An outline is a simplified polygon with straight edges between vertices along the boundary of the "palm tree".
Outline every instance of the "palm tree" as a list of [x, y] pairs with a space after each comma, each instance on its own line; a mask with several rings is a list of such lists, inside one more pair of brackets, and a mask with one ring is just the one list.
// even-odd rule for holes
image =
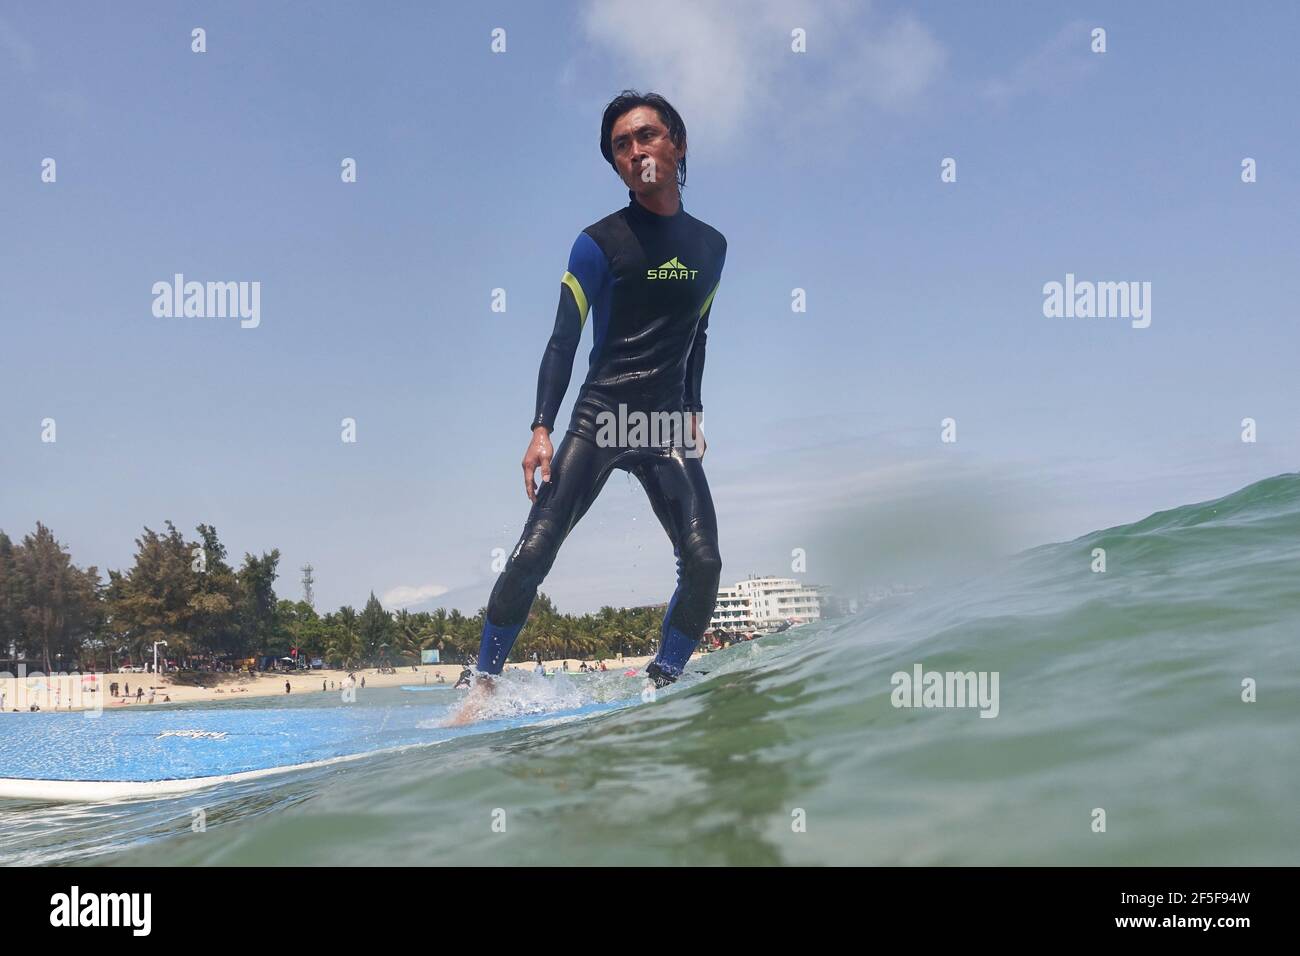
[[359, 635], [355, 629], [346, 625], [335, 629], [327, 642], [326, 651], [327, 658], [336, 663], [340, 663], [349, 670], [355, 668], [357, 661], [361, 658], [363, 651], [362, 643]]

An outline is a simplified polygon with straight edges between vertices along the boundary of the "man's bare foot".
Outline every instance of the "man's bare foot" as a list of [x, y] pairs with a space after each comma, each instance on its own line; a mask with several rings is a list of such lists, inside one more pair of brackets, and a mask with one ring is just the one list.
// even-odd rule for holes
[[454, 727], [463, 726], [482, 718], [487, 700], [495, 691], [495, 682], [492, 675], [486, 674], [479, 674], [469, 689], [465, 700], [458, 711], [450, 716], [444, 726]]

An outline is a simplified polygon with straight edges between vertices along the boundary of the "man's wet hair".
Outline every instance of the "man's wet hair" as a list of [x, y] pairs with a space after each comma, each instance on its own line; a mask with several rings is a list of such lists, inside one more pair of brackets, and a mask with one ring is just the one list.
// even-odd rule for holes
[[605, 159], [617, 173], [617, 168], [613, 156], [611, 142], [612, 128], [619, 117], [633, 109], [642, 106], [654, 108], [668, 131], [671, 141], [684, 152], [677, 166], [678, 186], [684, 188], [686, 184], [686, 127], [679, 113], [662, 95], [655, 93], [642, 94], [634, 90], [624, 90], [606, 106], [602, 120], [600, 148]]

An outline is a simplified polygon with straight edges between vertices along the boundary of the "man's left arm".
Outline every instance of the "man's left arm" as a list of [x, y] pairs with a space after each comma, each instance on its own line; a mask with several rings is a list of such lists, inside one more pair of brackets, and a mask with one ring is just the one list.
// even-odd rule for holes
[[702, 415], [702, 379], [706, 353], [708, 323], [712, 307], [720, 282], [722, 266], [725, 262], [726, 248], [724, 244], [719, 263], [718, 278], [701, 308], [701, 314], [692, 348], [687, 361], [684, 395], [684, 410], [695, 415], [696, 420]]

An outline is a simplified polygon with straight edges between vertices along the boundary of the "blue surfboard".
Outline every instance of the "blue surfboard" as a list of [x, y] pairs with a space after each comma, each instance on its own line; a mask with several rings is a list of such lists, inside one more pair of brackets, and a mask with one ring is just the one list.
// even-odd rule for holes
[[526, 713], [457, 728], [440, 726], [448, 711], [446, 705], [363, 706], [359, 704], [318, 707], [208, 708], [106, 712], [98, 716], [47, 712], [6, 715], [0, 725], [0, 797], [43, 800], [103, 800], [179, 793], [226, 782], [355, 760], [378, 753], [435, 745], [462, 736], [590, 716], [637, 701], [590, 704], [567, 711]]

